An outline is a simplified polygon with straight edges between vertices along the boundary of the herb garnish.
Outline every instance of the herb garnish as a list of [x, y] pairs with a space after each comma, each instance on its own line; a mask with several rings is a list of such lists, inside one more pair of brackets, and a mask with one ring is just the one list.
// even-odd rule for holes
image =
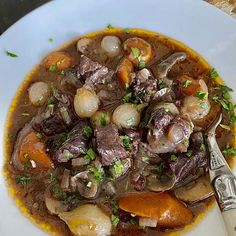
[[152, 171], [157, 174], [161, 174], [165, 168], [165, 166], [164, 162], [162, 162], [154, 168], [153, 167]]
[[9, 51], [5, 50], [5, 53], [7, 56], [15, 58], [19, 56], [18, 55]]
[[118, 216], [112, 214], [111, 221], [112, 221], [112, 225], [116, 227], [118, 225], [119, 221], [120, 221]]
[[230, 127], [228, 125], [220, 124], [221, 127], [226, 130], [230, 130]]
[[137, 222], [135, 218], [131, 218], [129, 222], [131, 223], [129, 224], [136, 225], [137, 223]]
[[185, 80], [183, 83], [183, 87], [186, 88], [192, 84], [192, 81], [190, 80]]
[[192, 150], [188, 150], [186, 154], [187, 157], [191, 157], [193, 152]]
[[206, 151], [206, 147], [205, 144], [202, 143], [200, 146], [200, 151], [202, 151], [202, 152]]
[[210, 76], [213, 80], [214, 79], [218, 77], [219, 77], [218, 72], [214, 69], [216, 68], [212, 68], [211, 73], [210, 71]]
[[88, 165], [87, 168], [88, 171], [90, 171], [97, 182], [101, 182], [102, 181], [104, 176], [104, 172], [103, 168], [101, 168], [97, 169], [94, 165]]
[[208, 94], [207, 92], [198, 91], [197, 93], [196, 91], [195, 97], [196, 97], [202, 100], [207, 98]]
[[198, 102], [197, 105], [205, 109], [206, 110], [210, 109], [209, 108], [209, 106], [208, 102]]
[[227, 156], [236, 156], [236, 148], [229, 145], [227, 145], [223, 151], [223, 153]]
[[131, 148], [131, 141], [129, 136], [125, 135], [124, 136], [120, 136], [121, 139], [123, 143], [123, 145], [126, 150], [130, 150]]
[[123, 101], [123, 102], [127, 103], [138, 104], [136, 105], [143, 103], [143, 102], [139, 97], [135, 97], [132, 92], [128, 92], [130, 93], [125, 94], [122, 99]]
[[87, 125], [87, 126], [84, 127], [83, 130], [84, 133], [87, 138], [90, 138], [92, 136], [93, 132], [92, 128], [91, 127]]
[[56, 72], [57, 70], [58, 69], [56, 64], [52, 65], [50, 65], [49, 69], [48, 67], [48, 71], [52, 72]]
[[57, 177], [55, 171], [52, 171], [49, 176], [49, 183], [51, 183], [57, 180]]
[[149, 157], [147, 156], [142, 156], [141, 158], [143, 162], [144, 162], [148, 163], [149, 159]]
[[15, 178], [17, 184], [26, 185], [30, 183], [31, 182], [31, 178], [29, 176], [17, 175]]
[[146, 67], [145, 63], [142, 59], [142, 56], [144, 56], [144, 51], [141, 50], [141, 52], [138, 48], [132, 47], [131, 46], [131, 51], [135, 59], [136, 57], [138, 61], [138, 65], [139, 69], [142, 69]]
[[173, 154], [170, 156], [170, 160], [172, 161], [176, 161], [177, 160], [177, 156]]
[[110, 24], [107, 24], [107, 28], [109, 29], [113, 29], [115, 28], [111, 25], [113, 24], [108, 23]]
[[115, 161], [114, 166], [114, 170], [116, 175], [118, 175], [122, 174], [124, 166], [123, 165], [121, 161], [119, 160], [117, 161]]
[[106, 119], [106, 114], [102, 112], [99, 117], [99, 122], [101, 127], [102, 126], [103, 127], [104, 125], [105, 127], [107, 122]]
[[53, 42], [55, 40], [53, 38], [49, 38], [48, 40], [49, 42]]
[[84, 156], [84, 160], [94, 160], [96, 158], [96, 154], [93, 150], [92, 148], [88, 148], [90, 149], [88, 150], [86, 155]]
[[129, 127], [130, 126], [133, 124], [134, 118], [135, 117], [131, 117], [127, 119], [126, 123]]

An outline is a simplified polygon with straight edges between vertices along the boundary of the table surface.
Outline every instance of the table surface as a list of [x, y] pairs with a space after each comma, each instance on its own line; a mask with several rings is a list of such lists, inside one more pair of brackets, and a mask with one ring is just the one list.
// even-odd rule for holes
[[[2, 33], [10, 26], [19, 19], [25, 15], [29, 12], [45, 3], [51, 1], [49, 0], [0, 0], [0, 34]], [[234, 17], [236, 17], [236, 0], [204, 0], [214, 5]], [[16, 6], [17, 3], [17, 8]]]

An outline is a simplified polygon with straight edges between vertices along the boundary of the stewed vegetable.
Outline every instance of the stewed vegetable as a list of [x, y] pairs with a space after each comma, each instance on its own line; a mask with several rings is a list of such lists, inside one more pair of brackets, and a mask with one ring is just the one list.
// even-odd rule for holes
[[219, 145], [229, 162], [230, 156], [236, 153], [233, 143], [235, 115], [230, 93], [232, 89], [219, 82], [219, 77], [215, 69], [210, 68], [204, 61], [185, 46], [161, 35], [129, 29], [123, 30], [109, 29], [92, 35], [86, 35], [58, 50], [47, 55], [36, 68], [13, 103], [6, 138], [7, 159], [5, 165], [7, 179], [25, 209], [36, 221], [41, 223], [56, 235], [101, 236], [131, 235], [144, 236], [166, 235], [170, 232], [177, 231], [194, 222], [197, 216], [203, 213], [213, 201], [212, 192], [208, 178], [208, 153], [204, 133], [219, 113], [223, 113], [223, 120], [216, 132]]

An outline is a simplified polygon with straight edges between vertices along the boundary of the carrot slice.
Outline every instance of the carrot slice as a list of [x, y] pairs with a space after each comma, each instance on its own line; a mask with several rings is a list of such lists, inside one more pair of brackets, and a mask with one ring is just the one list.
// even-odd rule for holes
[[117, 71], [117, 76], [118, 78], [120, 83], [125, 90], [130, 84], [131, 80], [131, 74], [133, 71], [134, 70], [132, 62], [125, 58], [124, 58], [118, 66]]
[[22, 142], [21, 146], [19, 150], [19, 161], [23, 164], [29, 163], [31, 159], [33, 161], [36, 163], [35, 169], [48, 169], [52, 168], [53, 164], [49, 156], [46, 154], [45, 149], [45, 144], [41, 142], [34, 131], [33, 131], [26, 135]]
[[52, 52], [44, 59], [43, 63], [46, 69], [48, 69], [52, 71], [61, 70], [67, 69], [73, 65], [73, 58], [67, 54], [63, 52]]
[[123, 210], [142, 217], [154, 218], [157, 219], [159, 226], [166, 227], [170, 228], [183, 226], [191, 222], [193, 215], [191, 211], [182, 203], [171, 195], [167, 193], [159, 193], [145, 192], [147, 193], [134, 194], [121, 197], [119, 201], [119, 207]]

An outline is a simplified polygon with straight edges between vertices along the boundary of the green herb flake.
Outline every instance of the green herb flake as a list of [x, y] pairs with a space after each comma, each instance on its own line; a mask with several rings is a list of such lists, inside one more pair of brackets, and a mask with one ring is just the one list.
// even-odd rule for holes
[[65, 201], [68, 197], [67, 193], [62, 191], [60, 187], [58, 186], [53, 186], [52, 191], [53, 196], [58, 199]]
[[205, 144], [202, 143], [200, 146], [200, 151], [205, 152], [206, 151], [206, 147]]
[[49, 38], [48, 40], [49, 42], [53, 42], [55, 40], [53, 38]]
[[163, 171], [165, 167], [165, 166], [164, 162], [162, 162], [154, 168], [153, 167], [152, 171], [157, 174], [161, 174]]
[[31, 178], [29, 176], [17, 175], [15, 178], [17, 184], [19, 184], [24, 185], [24, 186], [29, 184], [31, 182]]
[[99, 117], [99, 122], [101, 127], [107, 126], [106, 125], [107, 121], [106, 120], [106, 114], [102, 112]]
[[170, 158], [171, 161], [176, 161], [177, 160], [177, 156], [173, 154], [172, 154]]
[[94, 160], [96, 158], [96, 154], [93, 150], [92, 148], [88, 148], [90, 149], [88, 150], [86, 155], [84, 156], [84, 160]]
[[193, 152], [192, 150], [188, 150], [186, 154], [187, 157], [191, 157]]
[[115, 203], [112, 207], [112, 211], [115, 215], [118, 211], [119, 209], [119, 207], [118, 203]]
[[123, 145], [126, 150], [130, 150], [131, 148], [131, 141], [129, 137], [130, 136], [125, 135], [124, 136], [120, 136], [121, 139], [123, 143]]
[[110, 24], [107, 24], [107, 28], [109, 29], [113, 29], [115, 28], [111, 25], [113, 24], [108, 23]]
[[224, 148], [223, 153], [227, 156], [236, 156], [236, 148], [229, 145], [227, 145], [225, 149]]
[[197, 105], [205, 109], [206, 110], [210, 109], [209, 108], [209, 106], [207, 102], [198, 102]]
[[149, 157], [147, 156], [142, 156], [141, 158], [143, 162], [147, 163], [149, 161]]
[[131, 223], [129, 224], [136, 225], [137, 225], [137, 223], [136, 219], [132, 218], [131, 218], [129, 222]]
[[183, 83], [183, 87], [186, 88], [192, 84], [192, 81], [190, 80], [185, 80]]
[[134, 57], [134, 58], [138, 58], [139, 56], [139, 49], [137, 48], [131, 47], [131, 51]]
[[48, 67], [48, 71], [52, 72], [56, 72], [57, 70], [58, 69], [56, 64], [52, 65], [50, 65], [49, 69]]
[[124, 101], [122, 102], [128, 103], [132, 100], [133, 94], [132, 96], [132, 92], [128, 92], [130, 93], [125, 94], [122, 99]]
[[142, 57], [139, 58], [139, 62], [138, 66], [140, 70], [145, 68], [146, 66], [145, 62], [140, 58]]
[[19, 56], [18, 55], [9, 51], [5, 50], [5, 53], [7, 56], [15, 58]]
[[93, 132], [92, 128], [89, 126], [85, 126], [83, 130], [84, 133], [87, 138], [90, 138], [92, 136]]
[[226, 130], [230, 130], [230, 127], [228, 125], [220, 124], [220, 128], [221, 127]]
[[41, 133], [37, 132], [36, 135], [36, 136], [40, 141], [42, 139], [43, 135]]
[[52, 171], [49, 175], [49, 181], [47, 182], [52, 183], [57, 180], [57, 177], [55, 171]]
[[112, 214], [111, 221], [112, 221], [112, 225], [116, 227], [118, 225], [119, 221], [120, 221], [118, 216]]
[[127, 120], [126, 122], [127, 126], [132, 126], [134, 119], [134, 117], [131, 117], [128, 119]]
[[63, 153], [65, 158], [69, 160], [72, 158], [73, 158], [73, 154], [68, 150], [64, 150], [64, 152]]
[[114, 166], [114, 170], [116, 175], [118, 175], [122, 174], [124, 166], [123, 165], [121, 161], [119, 160], [117, 161], [115, 161]]
[[101, 168], [97, 169], [94, 165], [88, 165], [87, 168], [88, 171], [90, 171], [97, 182], [101, 182], [103, 180], [104, 176], [104, 172], [103, 168]]
[[211, 72], [210, 73], [210, 77], [213, 79], [217, 79], [215, 78], [219, 77], [219, 75], [217, 71], [216, 72], [215, 68], [212, 68]]
[[202, 100], [207, 98], [208, 97], [208, 93], [206, 92], [198, 91], [197, 93], [196, 91], [195, 97], [196, 97]]

